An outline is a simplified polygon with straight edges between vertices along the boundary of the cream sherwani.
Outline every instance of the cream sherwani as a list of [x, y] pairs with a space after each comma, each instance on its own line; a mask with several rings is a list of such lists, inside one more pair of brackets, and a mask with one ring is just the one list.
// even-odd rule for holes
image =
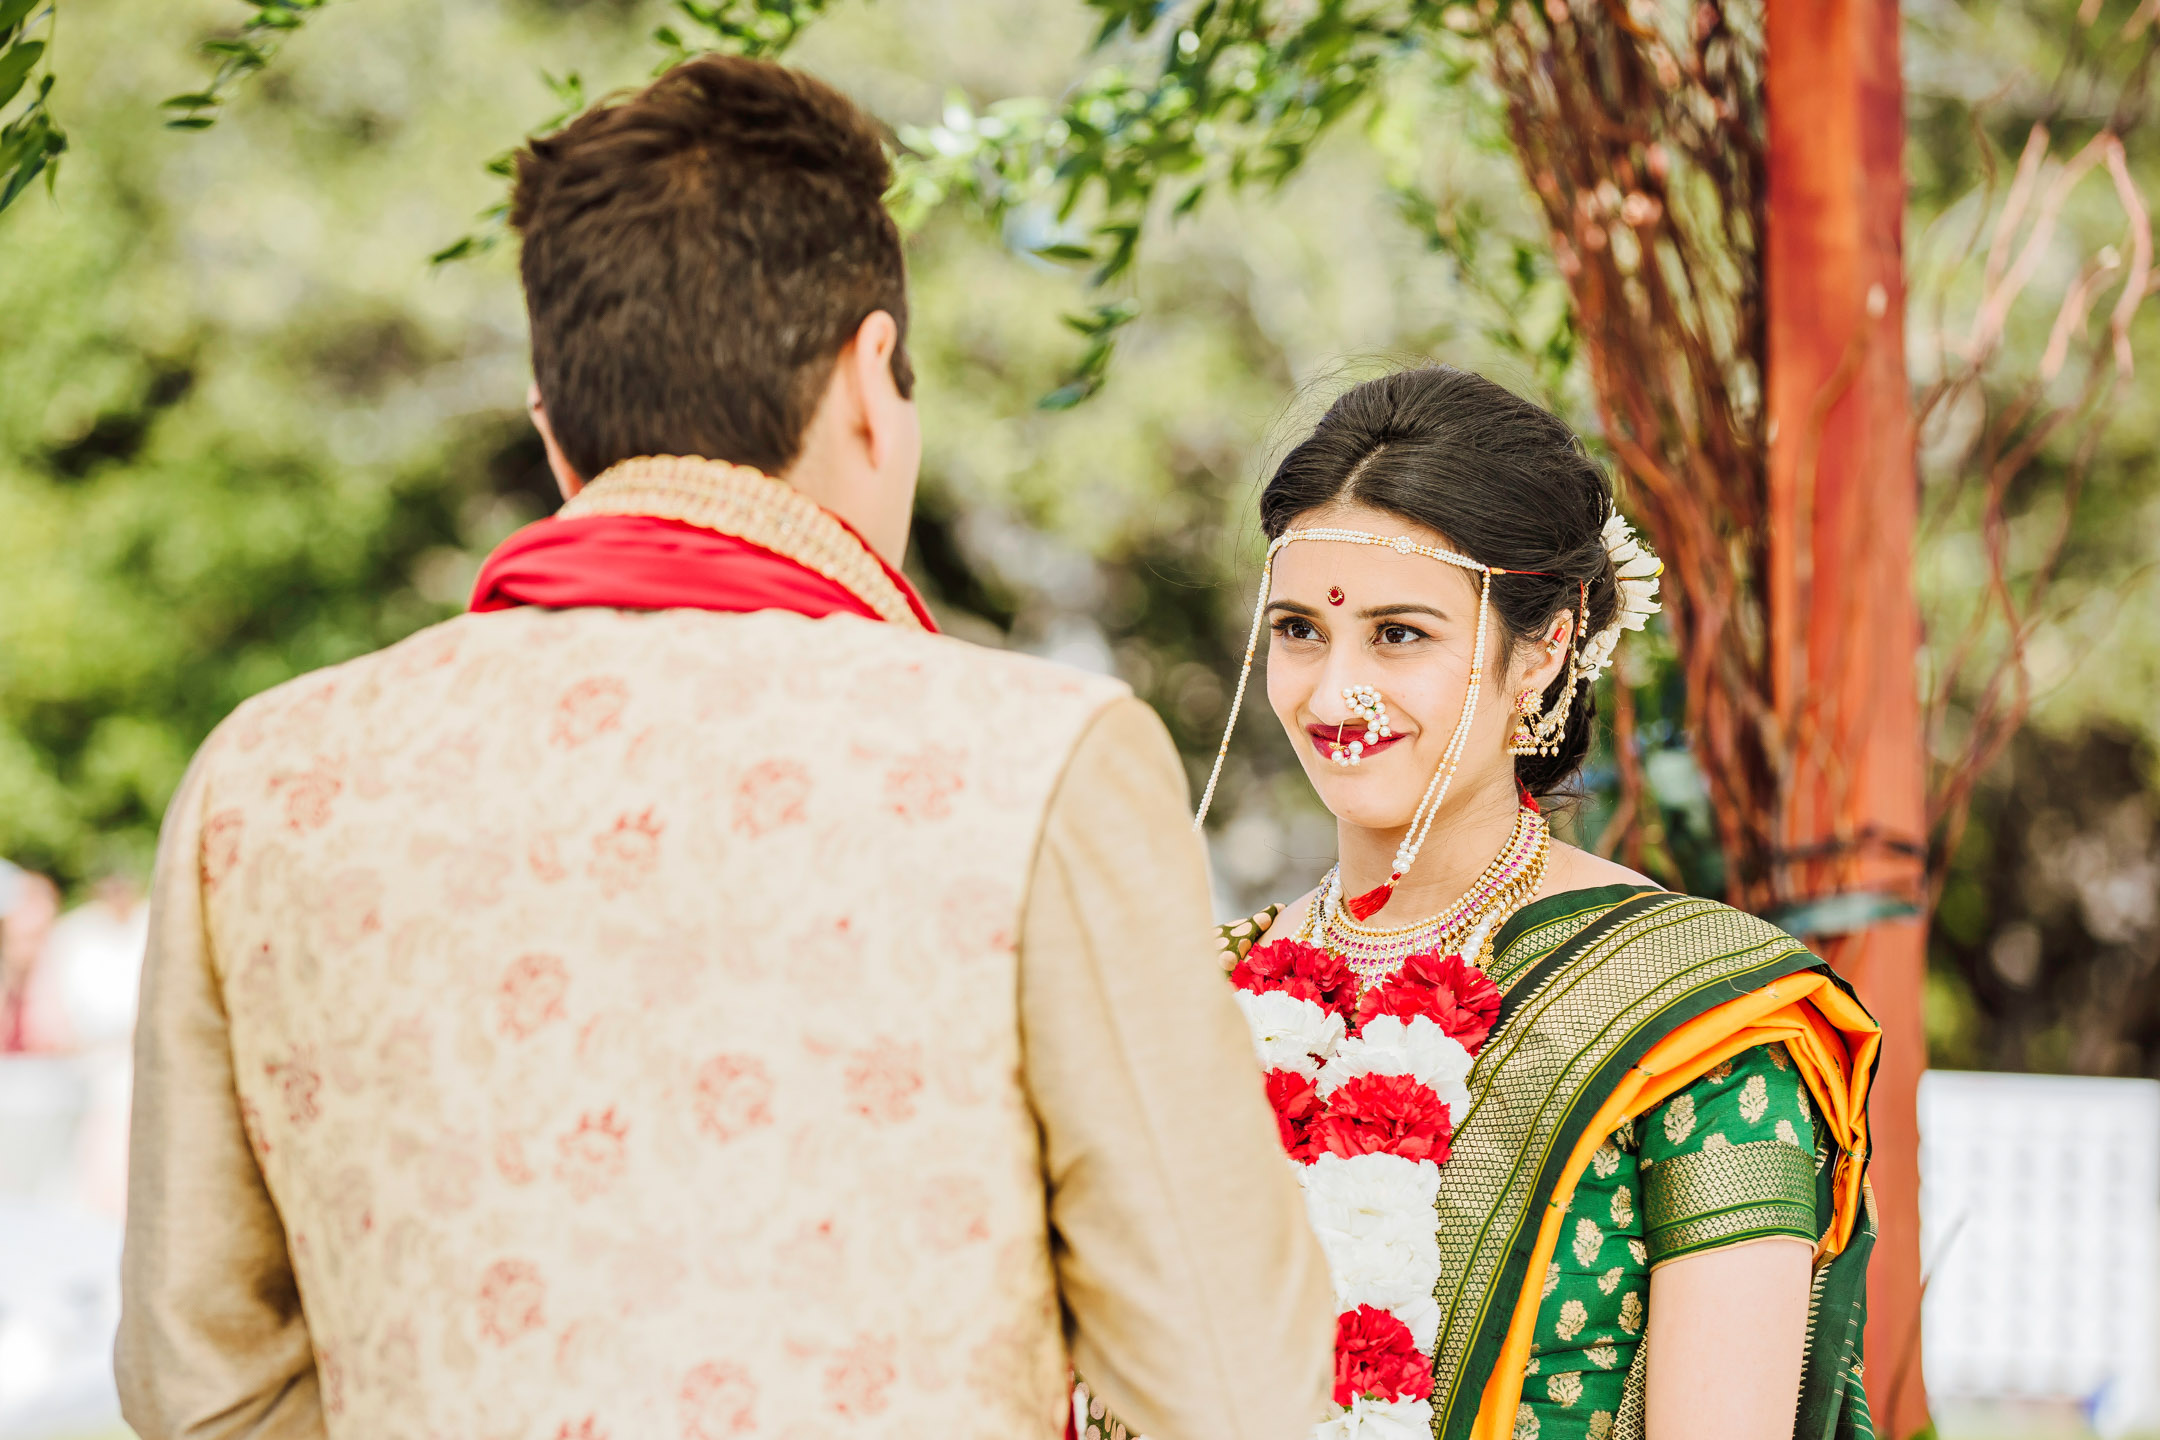
[[1201, 851], [1186, 826], [1184, 778], [1159, 721], [1119, 686], [1029, 659], [846, 616], [526, 609], [467, 616], [249, 701], [206, 743], [168, 813], [141, 1018], [119, 1372], [127, 1418], [143, 1436], [535, 1437], [539, 1440], [1058, 1436], [1069, 1363], [1155, 1440], [1301, 1435], [1323, 1407], [1334, 1307], [1239, 1019], [1212, 955]]

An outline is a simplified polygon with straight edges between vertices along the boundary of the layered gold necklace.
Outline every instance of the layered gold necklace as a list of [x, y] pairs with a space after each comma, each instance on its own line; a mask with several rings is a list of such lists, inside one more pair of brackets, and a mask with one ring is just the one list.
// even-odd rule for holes
[[1536, 895], [1541, 884], [1550, 848], [1550, 831], [1541, 814], [1526, 807], [1519, 810], [1511, 835], [1496, 857], [1459, 899], [1437, 914], [1405, 926], [1381, 928], [1361, 924], [1349, 914], [1343, 901], [1340, 865], [1329, 872], [1297, 938], [1321, 945], [1339, 955], [1367, 989], [1397, 972], [1406, 958], [1415, 954], [1460, 954], [1477, 964], [1472, 948], [1480, 948], [1505, 921]]

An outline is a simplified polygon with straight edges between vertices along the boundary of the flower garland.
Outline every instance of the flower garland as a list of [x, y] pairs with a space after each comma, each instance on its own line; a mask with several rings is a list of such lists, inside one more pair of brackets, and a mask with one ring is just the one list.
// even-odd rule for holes
[[1458, 955], [1412, 954], [1395, 975], [1364, 991], [1343, 959], [1317, 946], [1288, 938], [1252, 949], [1230, 976], [1253, 1037], [1285, 1149], [1297, 1165], [1309, 1215], [1330, 1267], [1338, 1305], [1334, 1402], [1340, 1411], [1316, 1430], [1314, 1440], [1427, 1440], [1431, 1426], [1432, 1365], [1440, 1318], [1434, 1294], [1441, 1269], [1435, 1212], [1441, 1165], [1448, 1159], [1456, 1118], [1468, 1105], [1466, 1078], [1497, 1017], [1501, 995], [1484, 973]]

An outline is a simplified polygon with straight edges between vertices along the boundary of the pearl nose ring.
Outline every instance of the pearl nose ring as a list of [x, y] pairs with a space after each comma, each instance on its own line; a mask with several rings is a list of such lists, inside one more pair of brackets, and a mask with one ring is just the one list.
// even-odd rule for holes
[[1376, 688], [1366, 685], [1345, 686], [1342, 695], [1345, 705], [1365, 727], [1363, 737], [1343, 743], [1340, 738], [1343, 729], [1348, 728], [1348, 722], [1338, 729], [1338, 740], [1330, 745], [1330, 761], [1346, 768], [1360, 764], [1366, 747], [1392, 737], [1394, 733], [1384, 700]]

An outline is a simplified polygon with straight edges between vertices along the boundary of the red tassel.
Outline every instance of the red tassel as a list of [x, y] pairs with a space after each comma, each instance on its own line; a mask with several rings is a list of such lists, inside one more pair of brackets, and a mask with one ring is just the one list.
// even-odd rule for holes
[[1350, 898], [1346, 903], [1346, 908], [1355, 920], [1364, 921], [1381, 910], [1391, 899], [1394, 883], [1392, 879], [1363, 894]]

